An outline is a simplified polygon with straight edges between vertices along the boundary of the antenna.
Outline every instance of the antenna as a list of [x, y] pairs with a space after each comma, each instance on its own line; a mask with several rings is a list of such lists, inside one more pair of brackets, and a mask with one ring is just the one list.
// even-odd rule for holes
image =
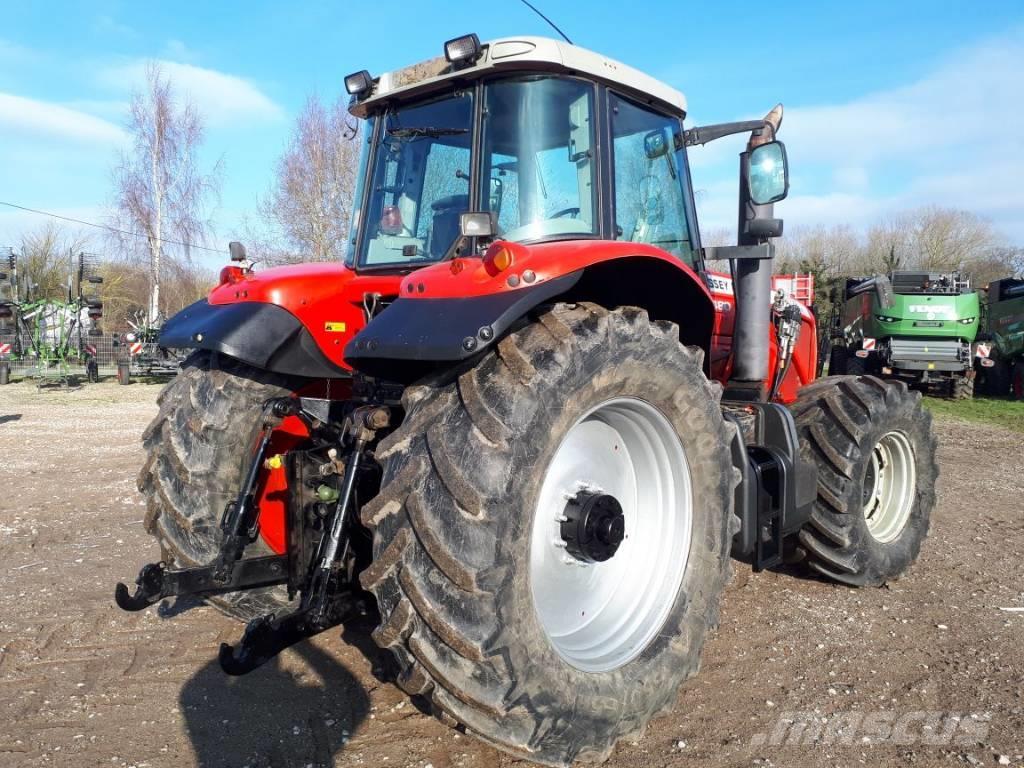
[[527, 0], [521, 0], [521, 2], [533, 11], [545, 21], [549, 25], [569, 44], [573, 44], [566, 34], [550, 19], [537, 8]]

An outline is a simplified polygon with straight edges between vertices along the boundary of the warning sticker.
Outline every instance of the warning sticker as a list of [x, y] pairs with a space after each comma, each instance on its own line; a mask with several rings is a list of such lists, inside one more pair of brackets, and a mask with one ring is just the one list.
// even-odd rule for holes
[[325, 332], [344, 332], [346, 329], [346, 322], [325, 322]]

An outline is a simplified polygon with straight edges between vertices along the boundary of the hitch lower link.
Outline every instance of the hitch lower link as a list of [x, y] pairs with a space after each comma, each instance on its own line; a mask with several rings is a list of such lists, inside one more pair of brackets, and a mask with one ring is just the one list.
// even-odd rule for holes
[[[238, 646], [221, 644], [218, 657], [224, 672], [239, 676], [257, 668], [291, 645], [358, 615], [365, 615], [370, 608], [361, 594], [343, 579], [339, 566], [347, 553], [348, 541], [345, 530], [358, 471], [367, 446], [377, 431], [390, 425], [390, 413], [385, 406], [360, 406], [350, 414], [338, 439], [344, 451], [344, 472], [341, 492], [327, 520], [311, 563], [296, 563], [288, 554], [242, 559], [243, 550], [259, 536], [259, 510], [255, 499], [259, 476], [273, 432], [282, 419], [293, 414], [303, 420], [312, 433], [322, 424], [302, 409], [299, 400], [279, 397], [264, 405], [260, 439], [236, 499], [226, 505], [220, 525], [223, 536], [218, 554], [211, 565], [180, 569], [169, 568], [165, 562], [146, 564], [140, 571], [133, 594], [123, 582], [116, 585], [115, 602], [125, 611], [139, 611], [169, 597], [190, 595], [200, 597], [285, 584], [297, 585], [302, 598], [296, 611], [279, 616], [271, 614], [250, 621]], [[298, 575], [290, 568], [306, 569]]]

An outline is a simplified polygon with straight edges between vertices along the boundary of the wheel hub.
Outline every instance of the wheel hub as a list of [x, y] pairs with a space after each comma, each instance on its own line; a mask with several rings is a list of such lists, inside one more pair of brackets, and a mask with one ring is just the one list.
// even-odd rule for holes
[[625, 537], [625, 519], [622, 507], [615, 497], [604, 493], [582, 490], [576, 496], [569, 500], [565, 508], [560, 527], [562, 537], [566, 544], [566, 552], [581, 561], [590, 563], [607, 561], [615, 554]]
[[534, 509], [530, 550], [530, 583], [535, 611], [544, 631], [559, 656], [578, 670], [607, 673], [632, 661], [658, 635], [676, 601], [687, 566], [693, 521], [693, 494], [689, 464], [673, 422], [651, 404], [638, 398], [620, 397], [604, 401], [587, 411], [564, 435], [548, 463]]

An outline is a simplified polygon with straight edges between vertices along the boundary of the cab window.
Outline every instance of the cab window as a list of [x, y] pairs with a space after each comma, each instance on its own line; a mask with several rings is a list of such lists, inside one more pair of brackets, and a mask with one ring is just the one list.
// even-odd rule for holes
[[686, 214], [687, 177], [682, 149], [676, 149], [676, 136], [681, 130], [680, 120], [645, 108], [615, 94], [609, 93], [614, 171], [615, 234], [617, 239], [653, 245], [675, 255], [691, 266], [694, 262], [693, 246]]
[[505, 240], [521, 241], [592, 236], [597, 233], [593, 113], [594, 87], [588, 82], [551, 77], [539, 76], [522, 79], [496, 81], [486, 85], [483, 142], [483, 168], [480, 207], [497, 213], [500, 236]]

